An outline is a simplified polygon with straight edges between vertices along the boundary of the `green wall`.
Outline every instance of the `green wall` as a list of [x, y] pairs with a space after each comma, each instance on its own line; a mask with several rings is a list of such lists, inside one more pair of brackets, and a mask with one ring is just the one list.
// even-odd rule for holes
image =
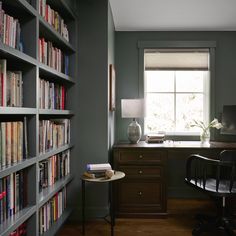
[[[71, 202], [74, 212], [71, 219], [78, 221], [81, 217], [81, 184], [80, 177], [86, 169], [86, 163], [104, 163], [109, 161], [110, 149], [114, 141], [114, 113], [109, 112], [108, 107], [108, 88], [109, 90], [108, 77], [109, 73], [108, 69], [110, 63], [114, 64], [115, 38], [114, 25], [108, 0], [78, 0], [77, 4], [78, 24], [78, 76], [76, 79], [75, 106], [74, 127], [74, 139], [75, 143], [73, 159], [71, 161], [74, 180], [70, 188], [74, 196]], [[108, 208], [108, 186], [105, 184], [86, 184], [86, 214], [88, 217], [99, 216], [104, 216]]]
[[[213, 109], [216, 113], [211, 115], [220, 119], [223, 105], [230, 104], [236, 104], [236, 32], [156, 32], [124, 32], [120, 31], [115, 33], [116, 41], [116, 55], [115, 59], [116, 63], [117, 93], [116, 101], [117, 105], [116, 118], [116, 141], [121, 140], [127, 140], [126, 134], [127, 126], [131, 121], [128, 119], [122, 119], [121, 117], [120, 102], [122, 98], [137, 98], [138, 96], [139, 75], [138, 64], [138, 49], [137, 45], [138, 41], [146, 40], [147, 41], [203, 41], [216, 41], [216, 72], [214, 84], [215, 84], [215, 106]], [[216, 132], [215, 140], [236, 141], [236, 137], [232, 136], [220, 135], [219, 132]]]

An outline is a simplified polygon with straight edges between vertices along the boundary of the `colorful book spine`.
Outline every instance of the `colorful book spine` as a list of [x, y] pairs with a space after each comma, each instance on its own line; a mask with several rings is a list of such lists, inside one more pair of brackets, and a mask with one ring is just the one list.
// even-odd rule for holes
[[58, 48], [54, 46], [52, 42], [47, 41], [46, 42], [44, 38], [40, 38], [38, 41], [39, 55], [39, 61], [44, 64], [45, 64], [54, 69], [58, 71], [67, 75], [69, 75], [69, 57], [62, 52], [61, 49]]
[[70, 143], [70, 120], [68, 119], [54, 119], [52, 120], [40, 120], [39, 123], [39, 152], [42, 153], [49, 152], [47, 151], [53, 150]]
[[28, 158], [28, 150], [27, 141], [28, 137], [27, 133], [27, 125], [26, 116], [23, 121], [4, 122], [0, 122], [0, 167], [3, 168], [10, 166], [16, 163], [20, 162], [25, 159]]
[[15, 230], [11, 233], [10, 234], [9, 236], [26, 236], [27, 234], [27, 229], [26, 231], [27, 227], [26, 223], [24, 223], [22, 224]]
[[65, 102], [66, 92], [65, 87], [66, 86], [57, 84], [41, 79], [39, 81], [39, 105], [40, 109], [55, 109], [64, 110], [65, 108]]
[[18, 19], [14, 18], [6, 13], [7, 12], [3, 9], [3, 5], [1, 0], [0, 3], [0, 41], [5, 44], [16, 49], [20, 50], [21, 46], [20, 40], [21, 36], [21, 29], [20, 24]]
[[4, 222], [5, 220], [10, 218], [12, 217], [18, 212], [24, 208], [27, 204], [27, 198], [25, 197], [27, 184], [27, 177], [23, 170], [16, 172], [9, 175], [1, 179], [0, 180], [0, 224]]
[[17, 107], [22, 107], [23, 105], [23, 88], [22, 71], [8, 71], [7, 68], [7, 60], [5, 59], [0, 59], [0, 106]]
[[66, 188], [63, 188], [62, 190], [55, 194], [55, 196], [48, 201], [48, 202], [39, 209], [39, 234], [41, 235], [50, 229], [50, 228], [53, 224], [55, 222], [60, 218], [63, 212], [66, 207]]
[[60, 15], [58, 12], [53, 9], [52, 9], [50, 5], [46, 3], [46, 0], [39, 0], [39, 5], [38, 10], [39, 8], [39, 13], [44, 19], [46, 21], [62, 36], [65, 40], [69, 42], [69, 33], [67, 25], [64, 20]]
[[52, 186], [57, 181], [63, 178], [68, 175], [69, 175], [70, 171], [70, 149], [66, 151], [58, 154], [51, 157], [46, 160], [39, 163], [39, 191], [42, 191], [43, 188], [47, 188], [48, 186]]

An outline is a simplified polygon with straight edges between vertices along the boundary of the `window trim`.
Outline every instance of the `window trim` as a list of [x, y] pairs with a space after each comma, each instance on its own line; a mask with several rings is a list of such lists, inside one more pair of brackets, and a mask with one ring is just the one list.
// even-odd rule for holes
[[[138, 49], [138, 65], [139, 69], [138, 74], [139, 78], [138, 93], [139, 98], [144, 98], [144, 82], [145, 84], [144, 75], [144, 53], [145, 49], [160, 49], [177, 48], [181, 49], [196, 48], [205, 48], [209, 49], [210, 60], [209, 69], [210, 73], [209, 84], [209, 116], [209, 120], [213, 120], [215, 116], [215, 61], [215, 57], [216, 41], [138, 41], [137, 45]], [[177, 139], [194, 139], [198, 140], [200, 136], [196, 134], [190, 135], [184, 135], [176, 133], [176, 134], [172, 136], [168, 136], [167, 138], [173, 138], [177, 137]], [[144, 119], [140, 119], [139, 122], [144, 131]], [[211, 136], [214, 141], [215, 132], [211, 129]]]

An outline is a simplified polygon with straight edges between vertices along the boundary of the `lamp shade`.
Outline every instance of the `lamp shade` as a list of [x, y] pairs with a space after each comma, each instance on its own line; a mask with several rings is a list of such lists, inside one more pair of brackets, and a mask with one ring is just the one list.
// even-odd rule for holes
[[121, 102], [121, 108], [122, 118], [140, 118], [145, 116], [144, 101], [143, 99], [122, 99]]

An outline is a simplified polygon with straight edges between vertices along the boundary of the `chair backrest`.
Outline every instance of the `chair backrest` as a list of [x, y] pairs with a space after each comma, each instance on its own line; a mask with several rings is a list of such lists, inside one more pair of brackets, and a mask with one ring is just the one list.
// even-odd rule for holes
[[218, 158], [222, 161], [225, 161], [235, 163], [236, 161], [236, 150], [223, 150], [220, 154], [220, 158]]
[[[188, 158], [186, 166], [186, 181], [199, 188], [201, 188], [204, 190], [208, 190], [212, 192], [217, 192], [215, 193], [221, 192], [221, 194], [227, 194], [232, 192], [232, 190], [236, 192], [236, 151], [232, 150], [225, 150], [220, 153], [219, 159], [212, 159], [198, 155], [192, 155]], [[210, 180], [212, 182], [209, 184]]]

